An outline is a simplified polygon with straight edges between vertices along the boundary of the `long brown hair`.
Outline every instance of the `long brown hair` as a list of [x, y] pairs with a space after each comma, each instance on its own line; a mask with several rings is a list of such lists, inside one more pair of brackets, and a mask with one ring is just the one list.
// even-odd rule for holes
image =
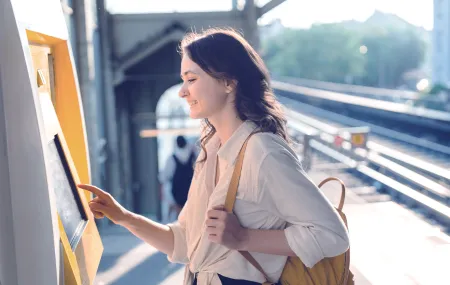
[[[189, 33], [182, 40], [180, 46], [180, 52], [182, 56], [186, 55], [209, 75], [219, 80], [233, 80], [237, 81], [235, 104], [240, 119], [254, 122], [262, 132], [270, 132], [279, 135], [288, 142], [291, 142], [286, 129], [286, 119], [280, 104], [277, 100], [270, 85], [269, 73], [262, 59], [249, 43], [235, 30], [212, 28], [200, 33]], [[200, 143], [205, 156], [198, 162], [204, 162], [207, 157], [205, 145], [212, 137], [216, 131], [213, 125], [205, 118]]]

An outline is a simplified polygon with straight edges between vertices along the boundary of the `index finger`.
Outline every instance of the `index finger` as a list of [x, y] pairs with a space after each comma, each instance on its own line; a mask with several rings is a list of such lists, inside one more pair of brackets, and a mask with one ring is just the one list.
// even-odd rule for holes
[[92, 185], [86, 184], [78, 184], [77, 186], [82, 189], [86, 190], [96, 195], [101, 198], [105, 198], [109, 195], [107, 193], [99, 188]]

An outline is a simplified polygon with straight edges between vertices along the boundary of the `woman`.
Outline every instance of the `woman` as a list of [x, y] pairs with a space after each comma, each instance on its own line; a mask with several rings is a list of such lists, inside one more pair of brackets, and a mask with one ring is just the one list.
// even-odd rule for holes
[[[201, 141], [202, 151], [198, 159], [187, 202], [175, 224], [163, 225], [132, 213], [122, 207], [108, 194], [90, 185], [79, 186], [99, 196], [90, 202], [90, 208], [99, 219], [105, 215], [114, 222], [127, 228], [134, 234], [159, 250], [167, 254], [170, 261], [187, 264], [184, 285], [227, 284], [260, 284], [265, 281], [264, 276], [237, 251], [249, 251], [263, 268], [271, 282], [277, 282], [288, 256], [299, 256], [306, 266], [311, 267], [323, 258], [336, 256], [348, 250], [349, 242], [346, 229], [333, 207], [303, 171], [296, 155], [289, 145], [286, 123], [282, 110], [271, 89], [267, 70], [262, 60], [255, 51], [239, 34], [228, 30], [211, 29], [199, 34], [192, 33], [186, 36], [181, 43], [181, 77], [183, 81], [179, 94], [190, 106], [190, 118], [205, 120]], [[257, 131], [249, 141], [244, 159], [243, 167], [233, 214], [226, 213], [223, 207], [237, 155], [243, 143], [250, 134]]]

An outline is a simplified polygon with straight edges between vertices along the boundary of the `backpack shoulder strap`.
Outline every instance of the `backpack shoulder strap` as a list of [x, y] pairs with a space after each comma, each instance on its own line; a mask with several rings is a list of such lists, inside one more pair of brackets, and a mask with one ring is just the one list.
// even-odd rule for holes
[[179, 160], [175, 154], [172, 155], [172, 156], [174, 160], [177, 165], [181, 164], [180, 160]]
[[[338, 208], [337, 209], [342, 212], [343, 206], [344, 206], [345, 194], [346, 188], [344, 182], [338, 178], [334, 177], [330, 177], [325, 179], [318, 185], [319, 188], [330, 181], [336, 181], [340, 183], [341, 185], [341, 197]], [[350, 271], [350, 248], [345, 252], [344, 271], [344, 279], [342, 283], [343, 284], [347, 284], [350, 277], [352, 281], [353, 276], [351, 272]], [[342, 219], [344, 223], [348, 230], [348, 226], [347, 221], [345, 217], [346, 216], [341, 213], [340, 214]], [[355, 284], [353, 282], [353, 280], [351, 284]]]
[[225, 210], [230, 214], [233, 210], [235, 201], [238, 187], [242, 168], [244, 157], [245, 152], [248, 142], [252, 135], [253, 135], [257, 132], [252, 132], [247, 138], [243, 144], [239, 152], [230, 183], [227, 194], [225, 204]]
[[338, 178], [334, 177], [329, 177], [319, 183], [318, 188], [321, 188], [322, 186], [330, 181], [338, 181], [341, 185], [341, 196], [338, 208], [341, 212], [342, 211], [344, 204], [345, 198], [345, 194], [346, 188], [344, 182]]
[[[243, 163], [245, 151], [249, 140], [256, 132], [252, 132], [247, 138], [245, 142], [244, 142], [238, 155], [233, 174], [232, 176], [225, 203], [225, 210], [229, 213], [232, 213], [235, 201], [239, 182]], [[245, 251], [239, 251], [244, 258], [251, 263], [254, 267], [259, 270], [267, 281], [269, 280], [268, 276], [260, 265], [249, 252]], [[272, 283], [266, 282], [263, 284], [270, 284]]]

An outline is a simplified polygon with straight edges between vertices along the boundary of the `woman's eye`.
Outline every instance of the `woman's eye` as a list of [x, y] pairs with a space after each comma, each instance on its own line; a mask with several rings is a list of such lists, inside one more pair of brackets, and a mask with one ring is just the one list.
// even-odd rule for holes
[[197, 79], [188, 79], [187, 81], [190, 83], [192, 83]]

